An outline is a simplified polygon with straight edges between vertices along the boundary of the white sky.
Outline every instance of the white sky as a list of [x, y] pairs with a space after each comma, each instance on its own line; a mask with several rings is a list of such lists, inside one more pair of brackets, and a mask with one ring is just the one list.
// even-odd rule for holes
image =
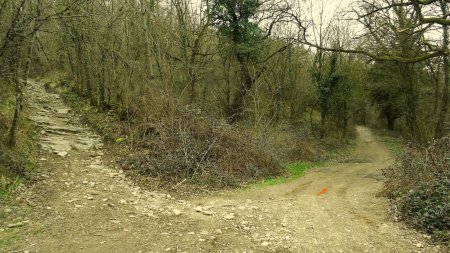
[[[308, 39], [313, 42], [318, 42], [315, 38], [318, 33], [318, 28], [320, 24], [320, 14], [323, 13], [323, 25], [324, 29], [330, 25], [335, 25], [339, 24], [339, 27], [347, 27], [347, 39], [342, 40], [347, 47], [351, 48], [351, 44], [355, 42], [352, 38], [359, 37], [362, 32], [362, 26], [355, 20], [351, 21], [346, 19], [355, 18], [355, 13], [352, 14], [352, 10], [357, 8], [358, 0], [285, 0], [298, 5], [302, 6], [294, 10], [297, 14], [301, 14], [301, 20], [311, 20], [310, 26], [308, 29]], [[427, 33], [427, 38], [435, 40], [441, 38], [441, 30], [439, 26], [437, 31]], [[199, 6], [202, 0], [191, 0], [194, 4]], [[292, 27], [291, 31], [296, 35], [298, 30]], [[284, 23], [283, 31], [290, 30]], [[275, 29], [274, 33], [279, 34]], [[334, 33], [331, 37], [335, 38]]]

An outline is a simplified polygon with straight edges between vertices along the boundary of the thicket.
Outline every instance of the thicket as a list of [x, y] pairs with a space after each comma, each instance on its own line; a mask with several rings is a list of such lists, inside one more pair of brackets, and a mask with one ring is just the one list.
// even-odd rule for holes
[[408, 223], [424, 231], [432, 234], [437, 238], [443, 240], [450, 240], [450, 138], [446, 137], [432, 142], [428, 147], [424, 148], [418, 145], [411, 144], [396, 164], [384, 171], [387, 180], [384, 191], [386, 195], [393, 200], [401, 218]]

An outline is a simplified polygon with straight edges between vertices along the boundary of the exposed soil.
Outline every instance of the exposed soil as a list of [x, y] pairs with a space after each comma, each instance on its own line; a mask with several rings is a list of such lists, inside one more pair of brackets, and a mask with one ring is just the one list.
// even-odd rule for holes
[[58, 95], [47, 93], [40, 82], [31, 82], [28, 88], [28, 104], [33, 112], [31, 119], [42, 127], [41, 140], [42, 151], [39, 160], [41, 170], [36, 177], [38, 181], [28, 187], [23, 186], [8, 200], [0, 203], [0, 252], [217, 252], [447, 252], [443, 247], [432, 245], [427, 237], [392, 220], [386, 200], [377, 196], [382, 186], [381, 169], [386, 167], [393, 161], [385, 146], [378, 142], [366, 127], [358, 127], [359, 138], [355, 153], [345, 162], [310, 171], [304, 178], [288, 183], [264, 188], [222, 193], [212, 196], [183, 199], [175, 198], [164, 192], [149, 191], [138, 187], [121, 171], [109, 164], [111, 160], [99, 137], [80, 121], [61, 100]]

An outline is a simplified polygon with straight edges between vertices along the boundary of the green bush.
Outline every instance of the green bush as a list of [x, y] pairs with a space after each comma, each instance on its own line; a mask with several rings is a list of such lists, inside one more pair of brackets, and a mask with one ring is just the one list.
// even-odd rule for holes
[[442, 179], [436, 181], [428, 182], [421, 185], [415, 190], [413, 190], [404, 197], [399, 204], [399, 209], [404, 220], [418, 228], [422, 229], [429, 233], [433, 233], [437, 235], [440, 235], [441, 239], [448, 239], [450, 228], [450, 179]]
[[428, 233], [434, 234], [436, 238], [445, 241], [450, 239], [450, 137], [439, 139], [434, 141], [426, 148], [421, 147], [411, 144], [403, 155], [399, 159], [397, 163], [384, 171], [384, 174], [387, 178], [384, 189], [385, 194], [393, 200], [393, 203], [397, 206], [401, 219], [411, 225]]

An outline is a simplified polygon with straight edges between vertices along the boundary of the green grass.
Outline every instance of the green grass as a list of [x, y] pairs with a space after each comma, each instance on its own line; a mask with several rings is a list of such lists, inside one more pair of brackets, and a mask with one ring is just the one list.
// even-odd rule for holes
[[2, 251], [2, 249], [6, 251], [6, 248], [10, 246], [11, 246], [14, 241], [18, 240], [18, 236], [16, 231], [8, 230], [6, 230], [2, 232], [0, 230], [0, 251]]
[[[0, 200], [5, 198], [7, 195], [21, 184], [23, 180], [21, 177], [17, 176], [12, 182], [4, 184], [4, 186], [2, 182], [0, 182]], [[0, 176], [0, 180], [2, 179]]]
[[383, 142], [392, 153], [396, 156], [398, 156], [402, 154], [404, 150], [404, 146], [401, 139], [392, 137], [382, 137], [382, 140]]
[[321, 167], [326, 165], [326, 162], [322, 161], [319, 161], [315, 162], [299, 162], [286, 165], [289, 172], [289, 175], [285, 177], [269, 178], [259, 183], [255, 184], [256, 187], [263, 187], [272, 186], [274, 185], [286, 183], [299, 178], [303, 176], [308, 169], [317, 167]]
[[389, 150], [395, 157], [399, 157], [403, 153], [405, 149], [405, 145], [403, 140], [399, 137], [396, 137], [386, 134], [386, 132], [381, 130], [375, 130], [375, 132], [378, 137], [386, 146]]

